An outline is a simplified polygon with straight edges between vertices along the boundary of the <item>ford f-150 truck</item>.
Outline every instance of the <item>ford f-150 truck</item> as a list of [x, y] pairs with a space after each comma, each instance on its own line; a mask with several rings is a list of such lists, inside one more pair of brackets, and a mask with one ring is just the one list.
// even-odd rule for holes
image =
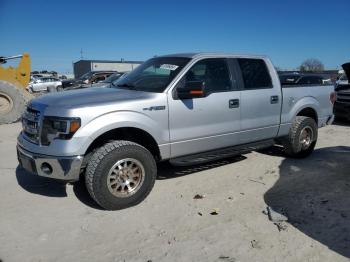
[[308, 156], [313, 150], [317, 141], [318, 129], [333, 122], [333, 105], [335, 98], [333, 86], [293, 86], [281, 87], [278, 76], [270, 60], [264, 56], [195, 53], [161, 56], [150, 59], [124, 77], [113, 83], [113, 88], [93, 88], [47, 95], [31, 100], [22, 118], [23, 129], [18, 138], [17, 152], [20, 165], [27, 170], [40, 176], [68, 181], [83, 179], [92, 198], [103, 208], [111, 210], [121, 209], [140, 203], [150, 192], [156, 180], [157, 170], [156, 162], [168, 160], [175, 165], [186, 165], [197, 164], [271, 146], [276, 143], [283, 145], [287, 154], [298, 158]]

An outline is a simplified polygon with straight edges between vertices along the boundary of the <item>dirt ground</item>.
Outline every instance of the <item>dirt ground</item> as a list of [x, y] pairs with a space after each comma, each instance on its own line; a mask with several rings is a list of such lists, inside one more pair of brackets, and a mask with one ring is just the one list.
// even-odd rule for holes
[[[120, 211], [104, 211], [93, 203], [82, 183], [65, 185], [29, 174], [18, 168], [15, 149], [16, 137], [20, 130], [20, 124], [0, 125], [0, 260], [4, 262], [17, 261], [216, 261], [350, 261], [350, 125], [340, 124], [322, 128], [319, 133], [319, 141], [315, 152], [305, 160], [287, 159], [277, 147], [260, 152], [256, 152], [203, 165], [183, 168], [173, 167], [166, 163], [159, 164], [159, 177], [149, 197], [138, 206]], [[278, 223], [271, 222], [266, 214], [266, 206], [285, 211], [290, 221]], [[196, 194], [203, 195], [203, 199], [193, 199]]]

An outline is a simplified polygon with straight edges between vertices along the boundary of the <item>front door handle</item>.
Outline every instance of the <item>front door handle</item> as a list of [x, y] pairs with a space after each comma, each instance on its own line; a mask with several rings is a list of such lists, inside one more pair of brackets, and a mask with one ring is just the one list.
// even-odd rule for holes
[[271, 96], [270, 101], [271, 104], [277, 104], [279, 101], [279, 96]]
[[232, 99], [230, 100], [229, 101], [229, 108], [239, 108], [239, 99]]

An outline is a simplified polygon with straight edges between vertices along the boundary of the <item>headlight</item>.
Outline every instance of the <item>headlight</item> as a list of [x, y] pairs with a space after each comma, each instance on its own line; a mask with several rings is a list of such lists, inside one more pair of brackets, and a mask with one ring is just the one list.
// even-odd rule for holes
[[41, 144], [44, 145], [48, 145], [55, 139], [62, 139], [66, 140], [71, 138], [78, 129], [80, 128], [81, 122], [79, 118], [70, 118], [50, 117], [45, 117], [43, 123], [43, 125], [41, 135]]

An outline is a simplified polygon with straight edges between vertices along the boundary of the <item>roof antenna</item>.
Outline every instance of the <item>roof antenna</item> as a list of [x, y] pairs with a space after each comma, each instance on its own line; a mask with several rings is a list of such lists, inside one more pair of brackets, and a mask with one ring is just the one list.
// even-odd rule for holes
[[80, 53], [81, 57], [80, 57], [82, 61], [83, 57], [83, 49], [81, 48]]

